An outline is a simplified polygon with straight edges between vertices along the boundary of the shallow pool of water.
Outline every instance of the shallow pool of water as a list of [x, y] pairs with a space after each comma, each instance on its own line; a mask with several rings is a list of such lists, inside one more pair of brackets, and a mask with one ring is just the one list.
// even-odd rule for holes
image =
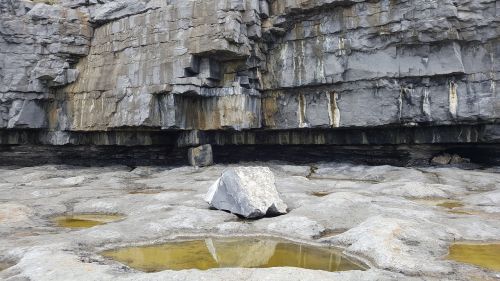
[[449, 200], [451, 201], [444, 201], [440, 203], [437, 204], [437, 206], [449, 209], [460, 208], [458, 207], [462, 207], [465, 205], [462, 202], [458, 201], [453, 201]]
[[248, 268], [293, 267], [330, 271], [365, 270], [365, 266], [342, 255], [338, 250], [307, 245], [281, 240], [266, 238], [208, 238], [206, 239], [172, 242], [152, 246], [130, 247], [104, 251], [102, 255], [125, 264], [132, 268], [146, 272], [156, 272], [166, 270], [200, 269], [205, 270], [213, 268], [241, 267]]
[[500, 243], [496, 244], [492, 244], [466, 243], [456, 243], [451, 245], [450, 250], [448, 257], [449, 259], [464, 263], [467, 263], [497, 271], [500, 271]]
[[116, 221], [125, 217], [123, 215], [109, 214], [73, 214], [75, 215], [58, 216], [53, 219], [56, 224], [61, 227], [72, 228], [89, 228], [98, 225], [100, 225]]
[[452, 200], [432, 199], [421, 199], [419, 200], [415, 200], [415, 203], [416, 202], [431, 206], [437, 206], [442, 208], [447, 209], [447, 212], [454, 213], [464, 214], [464, 212], [461, 207], [464, 207], [464, 203], [460, 201], [456, 200]]

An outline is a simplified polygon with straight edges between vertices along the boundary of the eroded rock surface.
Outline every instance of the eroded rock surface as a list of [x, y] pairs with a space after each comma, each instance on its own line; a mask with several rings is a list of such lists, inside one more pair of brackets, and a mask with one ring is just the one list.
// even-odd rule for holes
[[[257, 220], [243, 220], [230, 213], [210, 210], [203, 199], [209, 187], [225, 169], [233, 167], [219, 165], [203, 168], [182, 167], [176, 168], [154, 167], [138, 167], [132, 170], [122, 166], [91, 168], [64, 166], [44, 166], [28, 168], [0, 168], [0, 260], [14, 265], [0, 272], [0, 280], [13, 280], [208, 280], [289, 280], [498, 280], [500, 273], [486, 270], [473, 266], [447, 260], [448, 246], [457, 241], [500, 241], [500, 182], [499, 169], [464, 170], [449, 166], [420, 169], [385, 166], [359, 166], [329, 163], [316, 164], [314, 173], [310, 174], [311, 166], [295, 166], [276, 163], [246, 163], [245, 166], [269, 166], [275, 175], [276, 186], [290, 210], [287, 215]], [[99, 251], [121, 247], [157, 243], [182, 237], [206, 237], [207, 234], [218, 236], [270, 235], [318, 245], [340, 247], [344, 254], [351, 255], [365, 261], [371, 268], [365, 271], [328, 272], [291, 268], [250, 269], [232, 268], [213, 269], [206, 271], [166, 271], [148, 274], [125, 268], [120, 264], [99, 255]], [[67, 213], [119, 213], [125, 216], [122, 220], [86, 229], [72, 230], [57, 227], [52, 221], [52, 217]], [[437, 205], [444, 200], [453, 200], [463, 205], [450, 209]], [[424, 192], [404, 192], [390, 187], [405, 185]], [[160, 193], [130, 193], [138, 189], [156, 190]], [[440, 191], [440, 198], [429, 197], [433, 189]], [[313, 192], [322, 192], [325, 196], [314, 196]]]
[[211, 186], [205, 197], [205, 201], [212, 207], [218, 209], [223, 210], [249, 218], [260, 218], [267, 215], [278, 215], [286, 213], [287, 206], [280, 197], [275, 185], [275, 178], [273, 173], [268, 167], [238, 167], [225, 169], [221, 177]]

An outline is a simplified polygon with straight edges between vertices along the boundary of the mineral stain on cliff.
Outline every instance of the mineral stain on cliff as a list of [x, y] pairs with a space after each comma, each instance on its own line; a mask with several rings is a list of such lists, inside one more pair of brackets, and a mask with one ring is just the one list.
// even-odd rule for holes
[[329, 112], [330, 125], [335, 128], [341, 127], [340, 126], [340, 110], [337, 102], [338, 98], [337, 93], [333, 92], [334, 93], [326, 93], [328, 102]]
[[449, 98], [449, 111], [453, 118], [456, 118], [457, 116], [458, 104], [458, 98], [457, 87], [456, 83], [452, 81], [451, 83], [450, 81]]

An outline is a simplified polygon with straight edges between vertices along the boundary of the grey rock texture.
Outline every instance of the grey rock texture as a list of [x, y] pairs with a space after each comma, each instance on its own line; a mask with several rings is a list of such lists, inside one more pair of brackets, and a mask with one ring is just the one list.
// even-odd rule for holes
[[240, 215], [246, 218], [260, 218], [269, 215], [277, 215], [286, 213], [287, 206], [280, 197], [275, 185], [275, 178], [273, 172], [267, 167], [237, 167], [226, 169], [221, 176], [210, 188], [206, 195], [205, 200], [211, 207]]
[[[348, 129], [425, 127], [478, 125], [493, 126], [488, 141], [499, 142], [497, 121], [500, 117], [500, 97], [497, 86], [500, 75], [500, 2], [491, 0], [338, 1], [334, 0], [192, 0], [119, 0], [115, 1], [51, 0], [43, 1], [9, 0], [0, 2], [0, 130], [8, 130], [1, 143], [16, 142], [13, 129], [38, 129], [52, 136], [38, 140], [50, 144], [69, 144], [78, 132], [100, 133], [158, 131], [236, 131], [262, 130]], [[428, 143], [446, 142], [429, 133]], [[243, 138], [235, 143], [254, 144], [254, 138]], [[478, 142], [473, 135], [454, 142]], [[94, 144], [107, 144], [99, 136]], [[366, 144], [363, 138], [351, 143]], [[391, 145], [405, 140], [392, 140]]]

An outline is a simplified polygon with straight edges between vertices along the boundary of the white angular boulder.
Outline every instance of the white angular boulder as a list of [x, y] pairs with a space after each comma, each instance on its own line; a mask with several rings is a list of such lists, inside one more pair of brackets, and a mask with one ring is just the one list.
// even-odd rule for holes
[[234, 168], [229, 168], [224, 171], [222, 175], [210, 188], [205, 198], [211, 207], [240, 215], [247, 218], [259, 218], [268, 215], [278, 215], [286, 213], [287, 205], [282, 201], [276, 188], [274, 175], [268, 167], [238, 167]]

